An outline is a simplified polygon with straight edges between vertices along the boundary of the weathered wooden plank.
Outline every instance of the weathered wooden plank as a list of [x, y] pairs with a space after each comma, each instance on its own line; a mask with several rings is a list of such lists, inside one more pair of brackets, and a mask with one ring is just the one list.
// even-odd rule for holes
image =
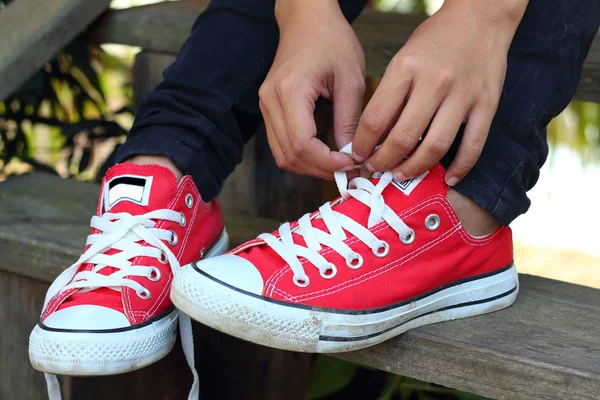
[[0, 14], [0, 37], [2, 41], [0, 48], [0, 101], [4, 99], [17, 89], [49, 59], [59, 51], [82, 31], [109, 6], [111, 0], [20, 0], [12, 3]]
[[498, 399], [599, 399], [600, 393], [600, 290], [521, 274], [520, 292], [516, 303], [508, 309], [487, 315], [433, 325], [411, 331], [400, 338], [393, 339], [379, 346], [352, 353], [338, 354], [342, 358], [396, 373]]
[[[139, 46], [149, 50], [175, 54], [187, 37], [196, 18], [205, 8], [204, 1], [194, 2], [172, 2], [108, 12], [95, 27], [95, 40], [101, 43], [116, 43]], [[424, 21], [424, 16], [392, 13], [385, 13], [367, 10], [354, 22], [353, 26], [363, 46], [367, 60], [367, 74], [371, 76], [381, 76], [390, 60], [407, 40], [416, 27]], [[581, 82], [575, 98], [579, 100], [600, 102], [600, 40], [597, 38], [583, 67]]]
[[46, 397], [46, 386], [43, 376], [32, 369], [27, 356], [29, 332], [39, 317], [44, 297], [48, 284], [11, 273], [0, 271], [0, 307], [2, 311], [0, 315], [0, 399], [38, 400]]
[[[511, 308], [495, 313], [416, 329], [378, 346], [356, 352], [336, 355], [343, 358], [388, 371], [499, 399], [597, 399], [600, 389], [600, 290], [530, 276], [521, 275], [521, 292], [517, 301]], [[3, 183], [0, 192], [0, 252], [3, 256], [0, 262], [0, 270], [27, 276], [33, 276], [48, 282], [80, 251], [87, 228], [90, 207], [95, 204], [98, 185], [63, 180], [44, 174], [35, 174], [11, 179]], [[277, 226], [275, 221], [251, 217], [237, 219], [228, 214], [227, 223], [234, 242], [238, 243]], [[216, 351], [214, 345], [200, 333], [205, 344], [204, 352]], [[46, 259], [62, 262], [53, 266]], [[178, 369], [183, 375], [186, 367], [182, 364]], [[44, 269], [35, 263], [43, 263]]]

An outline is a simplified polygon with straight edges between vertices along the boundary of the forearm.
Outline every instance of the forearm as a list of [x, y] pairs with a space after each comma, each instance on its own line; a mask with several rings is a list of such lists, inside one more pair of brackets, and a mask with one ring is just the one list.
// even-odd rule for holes
[[323, 14], [329, 10], [334, 10], [341, 11], [348, 22], [351, 22], [358, 17], [368, 2], [368, 0], [280, 0], [276, 0], [275, 5], [275, 13], [280, 29], [299, 15], [307, 15], [308, 17]]
[[275, 7], [275, 16], [280, 29], [283, 29], [291, 23], [295, 23], [304, 19], [316, 21], [329, 12], [337, 10], [339, 12], [339, 5], [337, 0], [276, 0]]
[[442, 7], [449, 9], [457, 9], [466, 10], [476, 18], [480, 23], [490, 27], [495, 28], [507, 38], [509, 43], [512, 39], [522, 19], [528, 4], [530, 0], [446, 0]]

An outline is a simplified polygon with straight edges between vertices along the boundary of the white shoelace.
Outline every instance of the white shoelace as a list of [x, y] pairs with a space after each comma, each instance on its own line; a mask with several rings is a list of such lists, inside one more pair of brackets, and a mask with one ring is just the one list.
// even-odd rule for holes
[[[45, 298], [44, 311], [52, 298], [63, 292], [74, 288], [83, 291], [89, 291], [103, 287], [118, 291], [123, 287], [130, 287], [141, 297], [147, 296], [151, 293], [139, 283], [126, 277], [139, 276], [156, 279], [157, 269], [153, 267], [133, 265], [129, 260], [139, 256], [153, 257], [165, 264], [169, 264], [174, 275], [180, 273], [180, 265], [175, 255], [163, 241], [174, 242], [173, 232], [163, 229], [155, 228], [156, 220], [163, 220], [183, 223], [183, 215], [172, 210], [164, 209], [150, 212], [143, 215], [133, 216], [127, 213], [105, 213], [101, 217], [93, 216], [91, 222], [91, 227], [97, 229], [101, 233], [89, 235], [86, 244], [90, 246], [73, 265], [60, 274], [50, 287]], [[199, 380], [194, 361], [194, 348], [191, 321], [187, 315], [179, 313], [179, 327], [183, 351], [193, 375], [193, 383], [188, 399], [193, 400], [199, 399]], [[45, 374], [50, 400], [60, 400], [61, 396], [59, 384], [56, 375]], [[85, 263], [95, 264], [92, 270], [77, 272], [78, 268]], [[103, 275], [98, 272], [107, 267], [117, 270], [108, 275]], [[120, 251], [113, 255], [102, 254], [111, 248]], [[137, 243], [141, 239], [151, 246], [143, 246]]]
[[[367, 179], [360, 177], [353, 179], [348, 186], [346, 172], [336, 172], [334, 176], [343, 201], [352, 197], [370, 208], [368, 223], [366, 228], [351, 218], [332, 209], [329, 201], [319, 208], [319, 214], [312, 218], [307, 214], [300, 218], [297, 226], [293, 231], [289, 223], [282, 224], [279, 230], [279, 238], [269, 233], [262, 234], [258, 237], [263, 240], [280, 256], [284, 259], [294, 273], [293, 278], [296, 285], [304, 287], [309, 284], [309, 280], [299, 259], [302, 256], [319, 269], [322, 278], [332, 278], [337, 272], [336, 266], [327, 261], [319, 252], [323, 244], [344, 257], [349, 268], [359, 268], [362, 264], [362, 256], [354, 251], [343, 241], [347, 239], [345, 231], [349, 232], [369, 247], [375, 255], [382, 257], [389, 252], [389, 245], [378, 238], [368, 229], [385, 220], [398, 234], [401, 241], [409, 241], [414, 235], [414, 231], [407, 226], [390, 207], [386, 205], [382, 194], [384, 190], [393, 179], [393, 174], [389, 171], [382, 174], [379, 182], [375, 185]], [[312, 219], [321, 217], [329, 233], [312, 226]], [[293, 234], [298, 234], [304, 239], [306, 246], [296, 244], [293, 240]]]

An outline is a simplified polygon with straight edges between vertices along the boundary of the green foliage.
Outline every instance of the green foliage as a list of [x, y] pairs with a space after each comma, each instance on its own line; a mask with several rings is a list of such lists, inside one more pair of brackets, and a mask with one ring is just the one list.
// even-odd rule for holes
[[[318, 355], [315, 361], [308, 396], [309, 400], [395, 400], [486, 400], [483, 397], [446, 388], [441, 386], [364, 367], [345, 361], [325, 355]], [[364, 390], [366, 386], [369, 390]]]
[[338, 392], [350, 384], [356, 373], [358, 366], [355, 364], [338, 359], [326, 356], [318, 356], [315, 361], [312, 374], [308, 396], [310, 400], [320, 399], [328, 395]]
[[104, 52], [101, 48], [88, 46], [88, 36], [85, 32], [72, 42], [57, 56], [48, 62], [17, 91], [0, 103], [0, 173], [15, 158], [39, 169], [53, 172], [53, 168], [34, 159], [34, 150], [40, 135], [50, 135], [48, 153], [55, 154], [59, 152], [68, 160], [67, 171], [70, 176], [79, 176], [88, 169], [97, 144], [111, 138], [123, 137], [127, 132], [114, 119], [115, 115], [123, 113], [132, 113], [128, 107], [112, 112], [108, 108], [105, 92], [103, 88], [101, 73], [109, 69], [121, 69], [129, 73], [128, 67], [116, 58]]

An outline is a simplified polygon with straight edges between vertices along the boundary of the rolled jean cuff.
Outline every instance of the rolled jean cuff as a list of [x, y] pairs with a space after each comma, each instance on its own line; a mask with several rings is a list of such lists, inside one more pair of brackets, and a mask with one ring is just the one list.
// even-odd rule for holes
[[[169, 158], [184, 175], [190, 175], [199, 189], [203, 200], [207, 202], [216, 197], [221, 188], [222, 177], [216, 177], [209, 167], [218, 169], [222, 161], [211, 147], [208, 141], [204, 142], [201, 137], [189, 135], [186, 131], [167, 126], [147, 127], [137, 135], [128, 137], [127, 141], [120, 147], [115, 157], [115, 163], [122, 163], [134, 156], [142, 155], [149, 156], [163, 156]], [[189, 141], [191, 137], [198, 142], [190, 147]]]
[[530, 206], [530, 201], [522, 187], [521, 178], [523, 171], [524, 160], [523, 159], [508, 177], [505, 182], [498, 183], [493, 177], [480, 170], [474, 170], [463, 180], [457, 184], [454, 188], [460, 193], [471, 199], [487, 211], [503, 225], [507, 226], [520, 215], [526, 212]]

